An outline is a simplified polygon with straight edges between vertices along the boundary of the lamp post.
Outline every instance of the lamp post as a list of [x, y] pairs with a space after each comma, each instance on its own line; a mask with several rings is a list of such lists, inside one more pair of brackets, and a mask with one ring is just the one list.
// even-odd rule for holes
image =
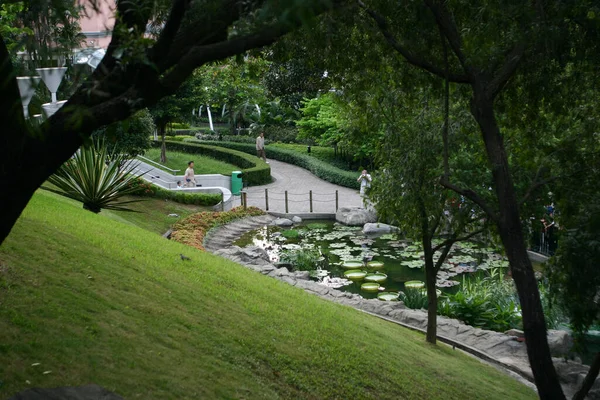
[[67, 101], [57, 101], [57, 97], [56, 93], [67, 69], [66, 67], [58, 67], [54, 68], [37, 68], [36, 70], [51, 93], [51, 102], [43, 104], [42, 108], [47, 119], [49, 118], [64, 105]]
[[28, 106], [34, 94], [39, 83], [40, 77], [17, 77], [17, 81], [21, 99], [23, 108], [23, 112], [26, 119], [29, 118]]

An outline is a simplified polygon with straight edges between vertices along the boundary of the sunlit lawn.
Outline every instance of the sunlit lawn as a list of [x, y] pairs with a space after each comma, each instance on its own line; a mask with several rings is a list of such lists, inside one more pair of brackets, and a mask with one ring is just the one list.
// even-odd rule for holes
[[[165, 239], [156, 234], [132, 225], [115, 221], [109, 213], [94, 214], [81, 209], [81, 205], [47, 192], [37, 193], [0, 250], [0, 399], [30, 387], [70, 386], [96, 383], [131, 399], [535, 399], [535, 393], [514, 380], [472, 358], [444, 346], [428, 346], [421, 335], [347, 307], [331, 303], [292, 286], [257, 273], [229, 261]], [[180, 252], [192, 258], [182, 262]]]
[[[175, 175], [183, 175], [189, 161], [194, 161], [195, 165], [195, 174], [216, 174], [231, 175], [231, 171], [240, 170], [241, 168], [237, 166], [205, 156], [200, 156], [196, 154], [188, 154], [180, 152], [167, 151], [167, 162], [163, 165], [166, 167], [175, 170], [180, 170]], [[153, 148], [145, 152], [144, 157], [145, 157], [160, 164], [160, 149], [156, 148]], [[163, 168], [166, 172], [171, 172], [167, 170]]]

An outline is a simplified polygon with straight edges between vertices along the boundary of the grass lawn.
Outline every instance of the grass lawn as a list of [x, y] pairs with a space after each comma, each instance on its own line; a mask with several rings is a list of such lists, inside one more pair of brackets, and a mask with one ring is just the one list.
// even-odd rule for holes
[[[131, 203], [127, 206], [136, 212], [132, 212], [104, 210], [100, 214], [111, 219], [138, 226], [146, 230], [156, 233], [163, 234], [177, 221], [194, 213], [204, 211], [211, 211], [213, 207], [205, 207], [194, 205], [181, 204], [170, 200], [159, 199], [142, 197], [140, 202]], [[140, 199], [140, 197], [134, 196], [124, 196], [123, 201]], [[169, 214], [176, 214], [180, 217], [170, 217]]]
[[[241, 170], [240, 167], [208, 157], [195, 154], [188, 154], [180, 152], [167, 151], [167, 161], [165, 165], [168, 168], [176, 170], [180, 170], [176, 175], [183, 175], [189, 161], [194, 161], [195, 165], [194, 170], [196, 174], [216, 174], [231, 175], [231, 171]], [[143, 156], [160, 164], [160, 148], [153, 148], [146, 151], [145, 155]], [[171, 172], [166, 170], [164, 171]]]
[[[327, 302], [287, 284], [256, 273], [224, 259], [172, 242], [143, 229], [83, 210], [80, 205], [48, 192], [37, 192], [0, 251], [0, 399], [30, 387], [52, 387], [97, 383], [130, 399], [334, 399], [536, 399], [533, 391], [495, 370], [446, 346], [429, 346], [422, 335], [343, 306]], [[181, 261], [180, 252], [190, 257], [192, 261]]]

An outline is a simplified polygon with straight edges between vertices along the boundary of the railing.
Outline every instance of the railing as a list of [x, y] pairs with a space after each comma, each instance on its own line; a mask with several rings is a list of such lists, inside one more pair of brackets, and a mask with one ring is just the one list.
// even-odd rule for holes
[[174, 174], [175, 172], [179, 172], [182, 170], [176, 169], [178, 170], [168, 168], [161, 164], [147, 158], [139, 155], [136, 157], [144, 160], [144, 162], [153, 164], [160, 167], [162, 169], [167, 170], [173, 173], [173, 175], [176, 175]]
[[290, 213], [328, 213], [337, 212], [339, 207], [339, 195], [338, 191], [327, 193], [314, 192], [310, 189], [308, 192], [300, 193], [287, 191], [280, 192], [264, 188], [264, 192], [248, 190], [242, 192], [242, 203], [243, 207], [254, 206], [270, 211]]

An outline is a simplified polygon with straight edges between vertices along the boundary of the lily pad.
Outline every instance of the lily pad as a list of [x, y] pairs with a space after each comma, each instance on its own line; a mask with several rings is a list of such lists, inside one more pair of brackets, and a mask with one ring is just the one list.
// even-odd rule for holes
[[366, 282], [374, 282], [381, 283], [383, 282], [387, 279], [387, 275], [382, 273], [376, 273], [372, 274], [367, 274], [364, 278]]
[[358, 270], [349, 270], [345, 272], [344, 273], [344, 277], [350, 280], [355, 281], [359, 281], [364, 279], [367, 274], [367, 272], [366, 271]]
[[381, 269], [384, 267], [384, 263], [379, 261], [371, 261], [367, 263], [367, 267], [369, 268], [376, 269]]
[[363, 266], [363, 263], [360, 261], [352, 260], [348, 260], [350, 261], [344, 261], [341, 268], [349, 270], [356, 269], [357, 269]]
[[395, 292], [382, 292], [378, 294], [377, 298], [382, 301], [397, 301], [399, 297], [399, 293]]
[[366, 292], [375, 292], [379, 291], [379, 287], [380, 287], [379, 283], [373, 282], [366, 282], [368, 283], [363, 283], [361, 286], [361, 290], [365, 291]]
[[404, 286], [408, 288], [416, 288], [418, 289], [423, 288], [425, 287], [425, 283], [422, 281], [414, 280], [412, 281], [408, 281], [404, 283]]

